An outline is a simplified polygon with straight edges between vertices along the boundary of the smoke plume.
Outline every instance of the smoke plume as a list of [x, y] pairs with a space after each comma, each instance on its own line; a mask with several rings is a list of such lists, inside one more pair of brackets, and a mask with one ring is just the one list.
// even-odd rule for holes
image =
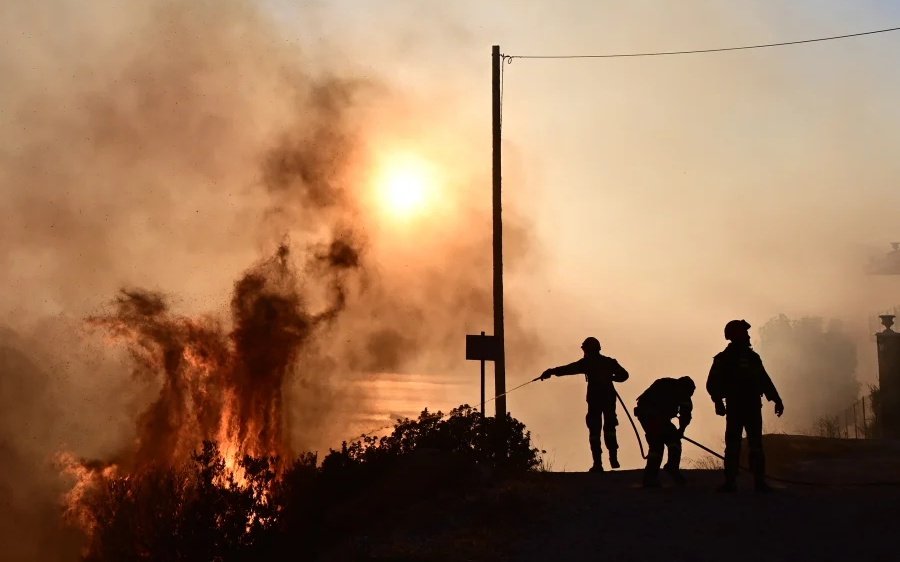
[[[389, 372], [440, 373], [461, 360], [464, 334], [489, 325], [489, 218], [483, 205], [467, 201], [474, 185], [489, 185], [483, 172], [457, 163], [471, 161], [466, 152], [445, 151], [437, 140], [424, 149], [453, 169], [443, 188], [449, 197], [423, 220], [429, 228], [414, 236], [382, 219], [372, 193], [370, 167], [396, 128], [398, 138], [414, 133], [422, 104], [395, 91], [387, 81], [344, 62], [315, 41], [285, 41], [286, 33], [250, 2], [156, 0], [138, 7], [103, 1], [88, 5], [62, 0], [38, 6], [16, 4], [4, 8], [0, 36], [9, 47], [0, 54], [2, 116], [0, 127], [0, 324], [0, 378], [2, 382], [2, 487], [12, 492], [6, 511], [16, 526], [3, 531], [4, 540], [16, 536], [15, 559], [71, 557], [73, 540], [47, 541], [63, 532], [53, 517], [63, 486], [51, 463], [58, 452], [81, 477], [180, 462], [207, 437], [222, 441], [225, 455], [290, 453], [325, 448], [364, 429], [361, 414], [379, 410], [355, 383]], [[510, 221], [509, 262], [528, 251], [527, 230]], [[513, 310], [508, 334], [522, 333]], [[56, 542], [59, 552], [46, 552], [46, 544]]]

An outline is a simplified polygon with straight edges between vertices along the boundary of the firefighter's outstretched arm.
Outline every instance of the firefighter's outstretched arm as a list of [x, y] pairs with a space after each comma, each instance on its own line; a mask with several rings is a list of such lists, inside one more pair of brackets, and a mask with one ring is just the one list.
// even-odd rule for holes
[[578, 374], [584, 374], [585, 372], [584, 360], [578, 360], [578, 361], [565, 365], [548, 369], [543, 372], [539, 380], [544, 380], [548, 379], [552, 376], [562, 376]]

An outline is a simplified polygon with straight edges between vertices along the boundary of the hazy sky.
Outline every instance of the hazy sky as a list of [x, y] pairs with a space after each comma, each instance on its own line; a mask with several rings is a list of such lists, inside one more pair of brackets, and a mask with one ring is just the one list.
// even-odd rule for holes
[[[636, 59], [552, 61], [515, 60], [504, 68], [505, 202], [532, 226], [533, 265], [509, 273], [507, 303], [520, 311], [545, 344], [544, 364], [508, 373], [509, 387], [536, 375], [544, 367], [577, 359], [581, 338], [592, 334], [634, 374], [621, 393], [633, 399], [657, 376], [690, 374], [703, 383], [712, 356], [724, 345], [720, 329], [729, 318], [745, 318], [758, 327], [777, 313], [843, 318], [860, 344], [860, 381], [873, 382], [873, 316], [897, 303], [895, 278], [867, 278], [861, 270], [871, 252], [884, 251], [895, 237], [900, 165], [892, 153], [900, 140], [899, 78], [892, 72], [900, 44], [898, 33], [747, 52]], [[614, 2], [372, 3], [322, 2], [316, 34], [341, 40], [337, 48], [349, 65], [381, 74], [459, 115], [480, 135], [463, 141], [481, 146], [481, 166], [490, 166], [490, 45], [498, 43], [505, 54], [619, 53], [706, 48], [803, 39], [889, 27], [900, 21], [900, 8], [891, 2]], [[583, 380], [575, 377], [528, 387], [509, 398], [509, 408], [535, 432], [558, 468], [578, 469], [588, 463], [582, 417]], [[699, 436], [718, 444], [721, 426], [703, 392], [697, 392]], [[274, 3], [285, 30], [304, 36], [303, 17], [292, 16], [291, 3]], [[620, 434], [625, 458], [634, 447], [627, 425]], [[471, 374], [470, 395], [476, 395], [477, 366], [461, 369]], [[489, 203], [489, 184], [483, 184], [483, 204]]]
[[[757, 328], [776, 315], [840, 317], [859, 343], [860, 381], [873, 382], [873, 317], [897, 304], [897, 279], [864, 276], [866, 259], [900, 238], [897, 228], [900, 128], [900, 79], [895, 72], [900, 32], [838, 41], [732, 53], [605, 60], [515, 60], [504, 68], [504, 198], [509, 224], [515, 226], [507, 280], [507, 306], [523, 325], [509, 339], [509, 388], [579, 356], [581, 339], [591, 334], [633, 374], [620, 392], [630, 402], [657, 377], [691, 375], [698, 383], [695, 437], [718, 446], [723, 425], [702, 390], [712, 356], [725, 345], [721, 331], [727, 319], [745, 318]], [[361, 126], [368, 151], [376, 155], [381, 147], [419, 154], [433, 165], [441, 190], [424, 217], [408, 222], [385, 219], [374, 199], [359, 198], [377, 267], [392, 273], [426, 262], [452, 286], [457, 280], [454, 239], [474, 228], [489, 234], [490, 176], [490, 47], [496, 43], [508, 55], [620, 53], [710, 48], [814, 38], [900, 25], [900, 7], [891, 2], [660, 2], [268, 1], [261, 5], [261, 17], [273, 20], [274, 43], [299, 50], [298, 67], [315, 75], [351, 76], [374, 85]], [[253, 80], [278, 75], [276, 61], [245, 57], [236, 49], [233, 73], [220, 83], [206, 83], [202, 103], [229, 108], [232, 96], [252, 99], [226, 128], [204, 128], [202, 148], [186, 156], [180, 138], [152, 147], [165, 157], [140, 163], [141, 195], [129, 195], [129, 170], [90, 178], [104, 189], [84, 204], [111, 212], [142, 208], [175, 165], [178, 179], [163, 191], [177, 212], [130, 214], [118, 226], [140, 235], [129, 241], [110, 240], [108, 254], [67, 250], [61, 254], [93, 271], [77, 284], [59, 282], [53, 247], [93, 248], [94, 239], [76, 226], [67, 234], [47, 234], [40, 251], [7, 231], [1, 305], [8, 324], [47, 313], [79, 317], [106, 302], [119, 285], [143, 284], [177, 295], [179, 304], [193, 313], [223, 304], [236, 274], [272, 245], [272, 237], [242, 226], [266, 205], [242, 192], [244, 159], [278, 124], [287, 96], [265, 97], [278, 86]], [[66, 80], [75, 44], [86, 50], [87, 63], [142, 49], [134, 43], [131, 8], [110, 4], [83, 10], [63, 1], [63, 8], [35, 13], [7, 6], [11, 16], [29, 15], [24, 35], [8, 22], [3, 38], [17, 55], [2, 59], [26, 85], [51, 97], [56, 80]], [[590, 463], [584, 424], [584, 380], [573, 377], [529, 386], [509, 397], [509, 410], [528, 425], [556, 470], [581, 470]], [[466, 320], [458, 326], [458, 362], [420, 360], [405, 375], [422, 374], [409, 387], [368, 381], [382, 415], [404, 408], [446, 407], [478, 397], [478, 364], [462, 361], [463, 333], [491, 332], [489, 307], [479, 311], [485, 324]], [[630, 427], [622, 425], [619, 436], [626, 467], [639, 463]], [[81, 118], [45, 122], [42, 136], [79, 130]], [[4, 134], [2, 149], [13, 155], [23, 147], [18, 136]], [[465, 277], [490, 289], [490, 270], [466, 272]], [[182, 121], [142, 123], [141, 129], [177, 130]], [[786, 396], [786, 417], [768, 429], [790, 429], [791, 396]], [[6, 130], [23, 114], [17, 105], [2, 116]], [[3, 181], [3, 194], [24, 197], [17, 182]], [[225, 217], [230, 227], [210, 236], [210, 224]], [[0, 88], [0, 100], [18, 100], [9, 84]], [[54, 194], [68, 193], [61, 177]], [[102, 75], [106, 65], [84, 71]]]

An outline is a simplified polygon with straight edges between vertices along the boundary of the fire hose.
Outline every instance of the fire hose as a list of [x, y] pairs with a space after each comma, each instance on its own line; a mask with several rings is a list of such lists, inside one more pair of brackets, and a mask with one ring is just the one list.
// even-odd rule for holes
[[541, 379], [541, 376], [538, 376], [507, 391], [497, 395], [489, 399], [485, 400], [485, 404], [489, 403], [499, 398], [507, 395], [515, 391]]
[[635, 423], [634, 422], [628, 409], [620, 395], [614, 390], [615, 394], [625, 413], [634, 431], [635, 437], [638, 443], [642, 460], [643, 459], [647, 459], [647, 455], [644, 451], [643, 443]]

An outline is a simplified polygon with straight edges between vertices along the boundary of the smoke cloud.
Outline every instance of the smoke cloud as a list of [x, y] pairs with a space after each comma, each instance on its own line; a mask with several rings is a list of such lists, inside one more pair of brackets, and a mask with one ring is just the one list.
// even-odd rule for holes
[[[415, 130], [417, 104], [392, 90], [388, 81], [321, 59], [322, 47], [300, 48], [250, 2], [185, 2], [158, 0], [136, 8], [105, 1], [88, 6], [62, 1], [45, 6], [7, 6], [0, 34], [10, 47], [0, 57], [4, 80], [0, 129], [0, 288], [0, 378], [2, 382], [2, 485], [8, 499], [3, 535], [14, 559], [69, 559], [78, 548], [75, 537], [59, 540], [59, 499], [65, 486], [52, 463], [56, 453], [69, 452], [66, 462], [93, 471], [178, 463], [205, 438], [218, 438], [237, 448], [228, 454], [282, 454], [326, 448], [363, 429], [364, 413], [379, 409], [356, 383], [385, 373], [440, 372], [462, 358], [463, 333], [487, 325], [489, 317], [489, 218], [483, 206], [469, 204], [467, 197], [484, 172], [459, 166], [445, 178], [445, 200], [423, 220], [437, 224], [411, 242], [410, 231], [384, 222], [369, 178], [374, 161], [387, 142]], [[510, 260], [528, 250], [523, 231], [512, 222]], [[430, 155], [446, 161], [459, 159], [435, 142]], [[56, 553], [42, 552], [48, 543], [61, 545]]]
[[[102, 0], [87, 4], [61, 0], [37, 5], [6, 3], [0, 23], [0, 108], [0, 317], [1, 331], [3, 486], [12, 492], [3, 537], [16, 536], [25, 560], [60, 532], [44, 525], [62, 489], [51, 463], [58, 450], [114, 463], [150, 444], [134, 443], [165, 388], [166, 370], [140, 363], [150, 351], [106, 340], [124, 318], [174, 329], [184, 350], [190, 326], [211, 338], [203, 349], [236, 370], [237, 329], [255, 309], [231, 306], [238, 284], [286, 247], [292, 289], [260, 282], [266, 293], [298, 299], [309, 332], [281, 364], [292, 364], [283, 381], [283, 439], [291, 450], [320, 449], [381, 423], [395, 404], [376, 403], [370, 386], [418, 373], [427, 381], [464, 381], [476, 395], [477, 365], [463, 363], [463, 333], [491, 332], [489, 269], [489, 45], [499, 43], [506, 54], [673, 50], [804, 38], [879, 27], [887, 14], [827, 1], [813, 19], [802, 7], [624, 4], [573, 3], [567, 11], [539, 3], [485, 12], [482, 3], [463, 1], [438, 6], [398, 0], [367, 10], [354, 3], [226, 2], [157, 0], [137, 6]], [[504, 67], [504, 150], [509, 380], [518, 383], [579, 356], [578, 343], [591, 334], [633, 374], [620, 391], [629, 402], [657, 377], [692, 375], [701, 389], [713, 355], [724, 347], [721, 329], [731, 318], [746, 318], [757, 330], [774, 316], [839, 318], [857, 350], [856, 380], [874, 383], [874, 316], [894, 306], [895, 278], [865, 276], [867, 259], [895, 240], [897, 109], [900, 82], [891, 76], [891, 35], [862, 40], [709, 56], [552, 63], [518, 60]], [[583, 379], [571, 378], [528, 386], [510, 397], [510, 409], [534, 431], [555, 469], [579, 469], [590, 464], [583, 419]], [[443, 169], [443, 194], [423, 217], [406, 221], [386, 218], [371, 179], [384, 153], [412, 146]], [[722, 426], [699, 390], [691, 434], [711, 444], [721, 441]], [[624, 466], [638, 466], [637, 447], [621, 434]], [[405, 400], [421, 408], [434, 393], [416, 385]], [[774, 355], [771, 376], [786, 392], [794, 375], [778, 371]], [[809, 408], [788, 400], [783, 424]], [[802, 363], [791, 350], [782, 365]], [[153, 354], [166, 347], [150, 336]]]
[[767, 369], [780, 373], [779, 391], [784, 401], [794, 403], [795, 407], [789, 427], [795, 432], [814, 432], [819, 419], [835, 417], [852, 405], [858, 396], [860, 384], [856, 381], [857, 355], [856, 344], [837, 320], [826, 323], [820, 318], [790, 319], [783, 314], [769, 320], [760, 330], [759, 352], [766, 358]]

